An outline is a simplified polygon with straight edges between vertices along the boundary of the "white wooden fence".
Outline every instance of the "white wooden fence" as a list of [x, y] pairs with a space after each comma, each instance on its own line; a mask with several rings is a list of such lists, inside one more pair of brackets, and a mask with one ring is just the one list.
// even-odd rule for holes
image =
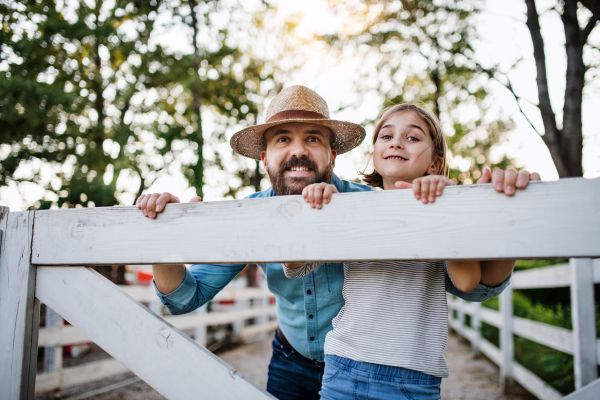
[[[241, 329], [237, 332], [236, 339], [243, 340], [265, 332], [274, 331], [277, 326], [277, 321], [269, 319], [276, 316], [275, 306], [263, 301], [275, 298], [267, 289], [253, 288], [238, 289], [226, 288], [215, 296], [214, 301], [231, 300], [247, 304], [247, 300], [253, 300], [257, 306], [251, 308], [247, 307], [238, 307], [234, 310], [207, 312], [205, 306], [193, 314], [186, 315], [164, 316], [165, 321], [182, 331], [194, 330], [194, 340], [202, 346], [206, 347], [206, 327], [233, 323], [240, 324]], [[62, 317], [52, 319], [54, 323], [49, 327], [39, 329], [38, 348], [45, 347], [45, 371], [36, 375], [35, 393], [59, 389], [101, 379], [128, 371], [126, 367], [117, 360], [111, 358], [82, 364], [77, 366], [62, 368], [62, 346], [90, 342], [89, 338], [75, 327], [62, 325]], [[162, 307], [152, 287], [136, 286], [118, 286], [135, 300], [144, 303], [149, 303], [149, 309], [159, 316], [162, 316]], [[258, 323], [246, 325], [242, 322], [248, 319], [255, 319]], [[51, 311], [45, 315], [58, 315]]]
[[[208, 263], [377, 260], [600, 257], [600, 180], [565, 179], [557, 182], [534, 183], [511, 199], [497, 193], [488, 185], [447, 187], [443, 196], [433, 204], [423, 205], [407, 190], [334, 195], [330, 204], [322, 210], [311, 209], [299, 196], [208, 203], [172, 204], [155, 220], [144, 219], [136, 207], [120, 207], [7, 213], [0, 222], [0, 228], [3, 232], [0, 263], [0, 383], [4, 399], [29, 399], [33, 397], [38, 343], [39, 301], [44, 302], [116, 359], [167, 398], [182, 399], [198, 397], [225, 399], [263, 399], [271, 397], [176, 328], [153, 313], [91, 269], [73, 266], [113, 264]], [[574, 393], [575, 398], [583, 398], [590, 389], [600, 398], [597, 380]], [[575, 347], [587, 346], [583, 352], [597, 351], [586, 342], [579, 342]]]
[[[470, 341], [476, 353], [481, 352], [500, 367], [501, 383], [508, 388], [514, 379], [539, 399], [550, 400], [563, 398], [562, 394], [558, 392], [537, 376], [514, 360], [513, 334], [574, 356], [575, 383], [576, 391], [573, 398], [600, 399], [600, 383], [598, 379], [596, 366], [600, 364], [600, 341], [596, 337], [594, 297], [594, 283], [600, 283], [600, 259], [571, 259], [570, 263], [523, 271], [514, 273], [511, 284], [500, 296], [500, 311], [482, 307], [480, 303], [471, 303], [449, 296], [449, 324], [460, 335]], [[512, 289], [554, 288], [558, 287], [571, 287], [572, 330], [513, 316]], [[500, 329], [500, 349], [481, 337], [481, 321]], [[591, 397], [583, 397], [583, 391], [577, 393], [584, 387], [589, 391], [595, 388]], [[472, 317], [470, 327], [465, 324], [465, 315]], [[453, 310], [458, 315], [455, 319]]]

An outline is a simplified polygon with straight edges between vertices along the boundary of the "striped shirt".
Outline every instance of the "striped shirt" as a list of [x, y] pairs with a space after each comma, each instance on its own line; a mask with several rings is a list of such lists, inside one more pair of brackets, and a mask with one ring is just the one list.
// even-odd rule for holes
[[[384, 261], [380, 262], [344, 262], [344, 273], [345, 279], [343, 289], [345, 304], [339, 313], [333, 320], [333, 330], [326, 335], [324, 353], [363, 362], [406, 368], [439, 377], [448, 377], [449, 369], [443, 353], [447, 340], [447, 329], [448, 314], [445, 287], [445, 277], [446, 271], [444, 262], [400, 261]], [[296, 269], [290, 269], [284, 266], [285, 275], [289, 278], [297, 278], [307, 275], [322, 264], [310, 263]]]

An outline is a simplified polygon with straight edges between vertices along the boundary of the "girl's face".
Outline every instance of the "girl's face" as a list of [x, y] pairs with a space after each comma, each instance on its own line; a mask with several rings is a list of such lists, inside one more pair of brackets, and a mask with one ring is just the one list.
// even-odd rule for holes
[[386, 120], [378, 135], [374, 144], [373, 156], [374, 166], [377, 172], [383, 177], [384, 189], [395, 189], [394, 182], [401, 181], [411, 183], [415, 179], [423, 176], [427, 173], [434, 174], [437, 169], [436, 163], [433, 158], [433, 142], [427, 124], [417, 113], [408, 110], [395, 113]]

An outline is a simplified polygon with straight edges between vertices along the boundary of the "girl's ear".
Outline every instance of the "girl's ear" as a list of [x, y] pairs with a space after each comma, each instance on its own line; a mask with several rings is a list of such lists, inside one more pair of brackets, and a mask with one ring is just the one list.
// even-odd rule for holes
[[440, 168], [443, 162], [442, 158], [438, 156], [435, 156], [435, 157], [427, 171], [428, 176], [429, 175], [438, 175], [439, 173]]

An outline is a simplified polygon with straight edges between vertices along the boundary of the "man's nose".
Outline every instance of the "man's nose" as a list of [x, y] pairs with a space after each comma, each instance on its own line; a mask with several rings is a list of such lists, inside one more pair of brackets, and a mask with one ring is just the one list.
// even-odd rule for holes
[[297, 140], [293, 141], [290, 147], [290, 155], [300, 157], [304, 155], [307, 155], [308, 153], [305, 143], [301, 140]]

